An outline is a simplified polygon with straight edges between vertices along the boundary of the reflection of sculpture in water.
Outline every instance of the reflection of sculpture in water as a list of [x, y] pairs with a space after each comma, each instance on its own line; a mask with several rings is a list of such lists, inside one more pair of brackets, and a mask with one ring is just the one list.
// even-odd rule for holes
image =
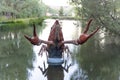
[[61, 65], [49, 65], [48, 68], [45, 69], [45, 63], [42, 64], [44, 64], [44, 68], [43, 68], [39, 66], [40, 71], [41, 71], [44, 76], [47, 76], [47, 79], [50, 80], [64, 80], [64, 69], [67, 73], [70, 67], [71, 66], [73, 65], [69, 64], [70, 65], [66, 64], [68, 62], [66, 61], [64, 62], [64, 67]]
[[[60, 64], [59, 66], [49, 66], [48, 69], [47, 76], [48, 80], [64, 80], [64, 77], [63, 68]], [[53, 76], [54, 75], [56, 76]]]

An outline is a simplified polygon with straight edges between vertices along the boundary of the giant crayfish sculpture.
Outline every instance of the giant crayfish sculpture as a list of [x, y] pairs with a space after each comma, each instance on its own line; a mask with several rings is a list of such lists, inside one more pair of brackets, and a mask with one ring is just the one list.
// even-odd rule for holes
[[69, 40], [65, 41], [63, 36], [62, 29], [58, 20], [57, 19], [51, 28], [48, 40], [46, 41], [38, 38], [37, 34], [36, 33], [36, 29], [34, 24], [33, 27], [34, 25], [33, 33], [33, 37], [31, 38], [26, 35], [25, 34], [25, 38], [31, 42], [31, 44], [36, 45], [41, 45], [41, 43], [47, 44], [42, 46], [40, 51], [39, 54], [45, 50], [48, 52], [48, 57], [51, 58], [60, 58], [62, 57], [62, 53], [67, 50], [68, 50], [68, 47], [64, 45], [67, 44], [82, 45], [84, 43], [96, 33], [99, 29], [99, 27], [91, 33], [89, 34], [87, 34], [87, 33], [89, 29], [90, 23], [91, 23], [93, 19], [90, 19], [88, 22], [86, 27], [85, 28], [85, 29], [78, 39], [74, 40]]

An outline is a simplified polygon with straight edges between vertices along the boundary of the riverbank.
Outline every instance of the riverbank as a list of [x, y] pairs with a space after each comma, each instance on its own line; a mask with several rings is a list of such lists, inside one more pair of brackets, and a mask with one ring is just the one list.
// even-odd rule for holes
[[54, 19], [67, 20], [76, 20], [76, 18], [75, 17], [67, 16], [62, 16], [60, 17], [56, 16], [52, 16], [48, 18]]
[[33, 24], [42, 25], [42, 21], [43, 22], [45, 18], [43, 17], [41, 18], [30, 18], [20, 19], [8, 20], [0, 21], [0, 30], [2, 28], [11, 27], [9, 28], [13, 27], [17, 27], [15, 26], [20, 27], [27, 27], [29, 25]]

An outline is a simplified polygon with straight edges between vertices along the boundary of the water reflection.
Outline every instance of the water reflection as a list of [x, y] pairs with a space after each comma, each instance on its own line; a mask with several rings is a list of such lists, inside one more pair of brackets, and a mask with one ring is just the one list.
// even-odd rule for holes
[[[48, 80], [63, 80], [64, 78], [64, 73], [62, 67], [63, 66], [50, 66], [49, 65], [47, 74]], [[54, 73], [54, 77], [53, 75]]]
[[[33, 28], [32, 27], [28, 27], [28, 28], [21, 29], [5, 30], [6, 31], [0, 30], [0, 80], [51, 80], [51, 78], [56, 80], [120, 80], [120, 37], [113, 34], [107, 33], [103, 33], [104, 36], [100, 37], [100, 35], [95, 35], [97, 36], [93, 37], [84, 44], [81, 46], [68, 45], [72, 54], [71, 56], [67, 57], [67, 55], [65, 55], [65, 60], [67, 60], [67, 65], [73, 64], [69, 67], [68, 71], [62, 68], [66, 65], [65, 64], [56, 67], [52, 66], [48, 66], [46, 59], [46, 55], [44, 53], [43, 57], [37, 55], [39, 51], [41, 46], [33, 46], [25, 39], [23, 35], [26, 34], [30, 34], [31, 36]], [[62, 20], [60, 21], [61, 23], [65, 40], [75, 39], [79, 37], [80, 31], [79, 27], [75, 27], [73, 23], [77, 23], [74, 21]], [[40, 28], [42, 27], [37, 27], [37, 32], [39, 32], [39, 37], [45, 40], [47, 40], [51, 27], [53, 24], [55, 20], [51, 20], [47, 19], [49, 20], [45, 20], [46, 25], [45, 29]], [[43, 73], [40, 69], [39, 66], [41, 67], [43, 71], [47, 69], [43, 75]]]
[[27, 78], [27, 68], [31, 68], [32, 66], [32, 45], [31, 47], [25, 39], [24, 39], [23, 35], [26, 31], [29, 35], [29, 31], [28, 33], [27, 30], [31, 30], [31, 31], [33, 30], [29, 27], [30, 28], [22, 29], [8, 30], [6, 27], [3, 32], [3, 30], [0, 30], [0, 80], [26, 80]]
[[44, 68], [43, 68], [39, 66], [40, 71], [41, 71], [45, 78], [47, 75], [47, 79], [50, 80], [64, 80], [64, 70], [68, 73], [69, 72], [69, 68], [73, 65], [72, 64], [68, 65], [64, 65], [64, 67], [61, 65], [50, 65], [46, 68], [45, 69], [45, 65], [44, 63]]
[[95, 37], [90, 40], [80, 48], [82, 49], [77, 52], [79, 53], [77, 58], [79, 62], [80, 66], [80, 69], [82, 69], [87, 77], [88, 80], [120, 80], [120, 63], [119, 65], [120, 56], [119, 51], [120, 53], [120, 44], [116, 43], [115, 39], [118, 39], [119, 36], [112, 35], [108, 35], [108, 33], [105, 33], [104, 40], [105, 40], [104, 45], [101, 46], [100, 41], [101, 41], [100, 39], [99, 37], [96, 38], [99, 38], [99, 39], [95, 39]]

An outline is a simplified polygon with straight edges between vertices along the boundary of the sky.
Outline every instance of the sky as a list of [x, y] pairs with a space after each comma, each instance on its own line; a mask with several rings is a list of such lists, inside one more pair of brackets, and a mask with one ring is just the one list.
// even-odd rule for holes
[[70, 0], [42, 0], [42, 3], [43, 1], [46, 5], [53, 6], [69, 6], [69, 5], [68, 1]]

